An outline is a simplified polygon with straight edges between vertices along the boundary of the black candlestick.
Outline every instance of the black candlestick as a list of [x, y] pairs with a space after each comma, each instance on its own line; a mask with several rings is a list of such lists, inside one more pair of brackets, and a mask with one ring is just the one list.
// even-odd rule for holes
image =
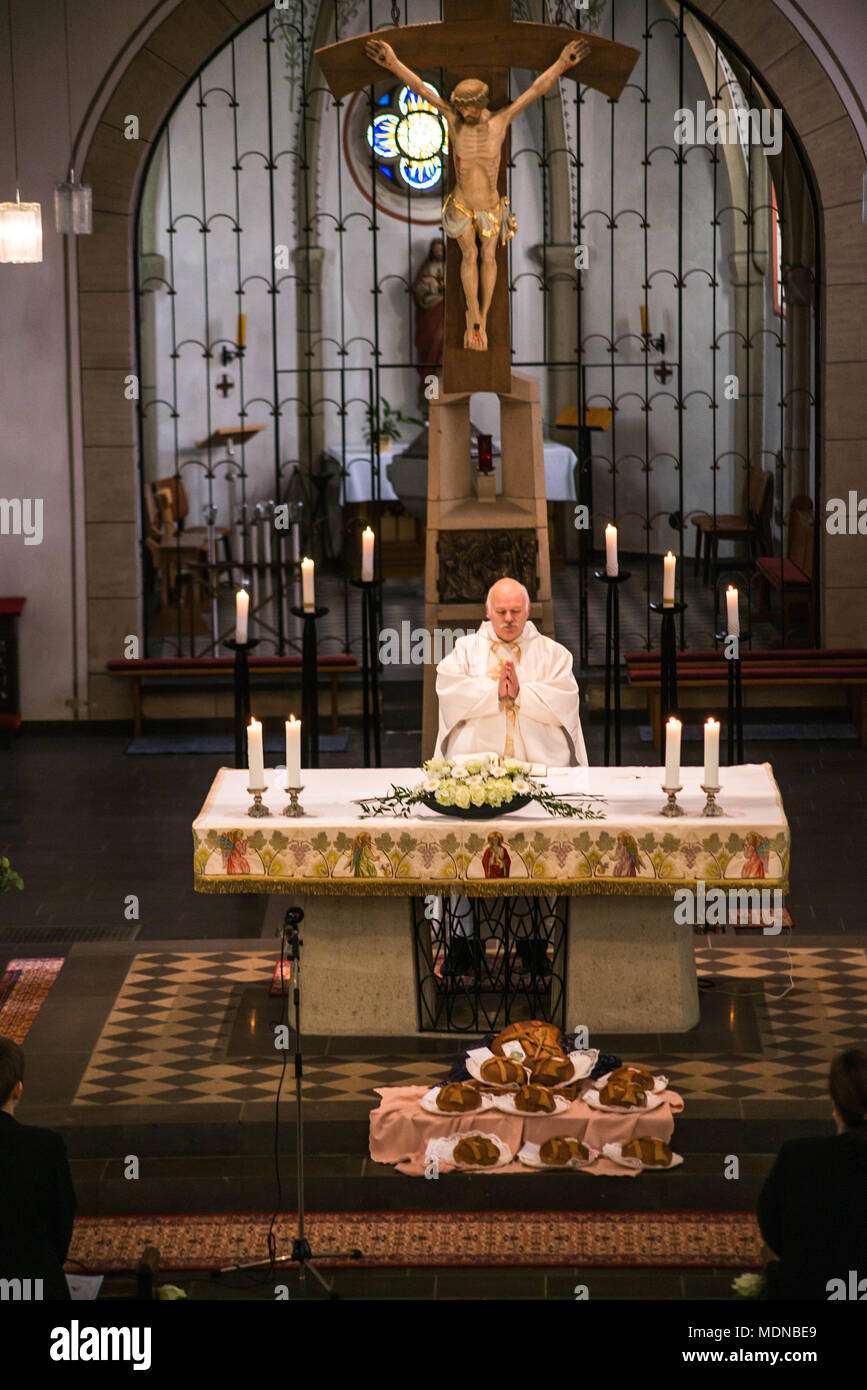
[[[739, 651], [740, 638], [736, 637], [738, 656], [726, 657], [728, 669], [727, 690], [727, 752], [729, 765], [742, 764], [744, 760], [743, 711], [742, 692], [742, 672]], [[716, 633], [716, 640], [724, 644], [731, 638], [729, 633]], [[737, 759], [735, 759], [735, 745], [737, 750]]]
[[609, 767], [612, 718], [612, 686], [613, 690], [613, 714], [615, 757], [615, 766], [621, 766], [620, 638], [619, 617], [619, 585], [630, 578], [630, 571], [621, 571], [616, 575], [609, 575], [605, 570], [598, 570], [593, 573], [596, 579], [607, 584], [605, 655], [605, 726], [604, 765]]
[[239, 643], [230, 638], [222, 644], [234, 652], [234, 720], [235, 768], [245, 768], [247, 764], [245, 741], [246, 728], [250, 718], [251, 710], [248, 653], [259, 645], [259, 639], [253, 639], [243, 643]]
[[302, 766], [319, 768], [318, 684], [318, 665], [316, 621], [330, 611], [326, 606], [308, 610], [302, 607], [291, 607], [292, 614], [304, 620], [302, 639], [302, 715], [301, 760]]
[[661, 708], [660, 729], [664, 729], [670, 714], [678, 715], [677, 670], [677, 646], [674, 618], [685, 610], [686, 604], [679, 603], [667, 604], [653, 602], [649, 604], [650, 610], [662, 615], [660, 642], [661, 664], [661, 689], [660, 696]]
[[370, 766], [371, 732], [373, 737], [374, 766], [381, 767], [381, 743], [380, 710], [378, 690], [378, 672], [379, 660], [377, 640], [377, 623], [378, 591], [381, 587], [381, 580], [351, 580], [351, 585], [362, 590], [362, 668], [363, 690], [363, 732], [364, 766]]

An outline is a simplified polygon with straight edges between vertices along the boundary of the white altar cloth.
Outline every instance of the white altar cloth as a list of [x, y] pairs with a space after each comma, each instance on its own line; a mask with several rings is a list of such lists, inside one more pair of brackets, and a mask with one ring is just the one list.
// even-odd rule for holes
[[[552, 440], [543, 440], [546, 495], [548, 501], [576, 501], [574, 466], [577, 460], [575, 452], [566, 445]], [[370, 451], [366, 446], [348, 446], [344, 452], [339, 446], [329, 448], [325, 451], [346, 467], [346, 502], [359, 503], [372, 500], [371, 482]], [[383, 502], [399, 500], [388, 475], [388, 464], [403, 453], [409, 442], [405, 444], [394, 443], [389, 452], [380, 455], [380, 497]], [[418, 459], [419, 496], [426, 497], [426, 460]], [[499, 487], [500, 458], [497, 454], [493, 460]], [[498, 447], [500, 441], [494, 441], [494, 448]]]

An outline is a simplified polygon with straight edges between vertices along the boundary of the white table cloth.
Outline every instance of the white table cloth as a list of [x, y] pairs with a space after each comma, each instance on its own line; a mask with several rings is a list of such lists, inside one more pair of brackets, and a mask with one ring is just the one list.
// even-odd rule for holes
[[[543, 446], [547, 501], [577, 501], [574, 472], [577, 456], [571, 448], [559, 442], [545, 440]], [[346, 500], [350, 503], [360, 503], [372, 499], [370, 453], [366, 446], [347, 446], [345, 452], [338, 446], [329, 448], [325, 451], [346, 467]], [[409, 440], [394, 443], [388, 453], [380, 454], [380, 495], [382, 501], [400, 501], [388, 475], [388, 464], [402, 454], [409, 444]], [[419, 494], [426, 497], [426, 461], [418, 459]], [[500, 484], [500, 458], [497, 454], [493, 460], [499, 488]], [[499, 441], [494, 440], [494, 449], [499, 448]]]

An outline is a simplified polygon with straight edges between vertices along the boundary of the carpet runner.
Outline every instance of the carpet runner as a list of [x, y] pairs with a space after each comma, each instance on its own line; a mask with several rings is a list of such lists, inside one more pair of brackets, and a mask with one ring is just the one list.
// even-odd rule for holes
[[23, 958], [10, 960], [0, 981], [0, 1035], [19, 1044], [23, 1043], [63, 964], [64, 957], [31, 959]]

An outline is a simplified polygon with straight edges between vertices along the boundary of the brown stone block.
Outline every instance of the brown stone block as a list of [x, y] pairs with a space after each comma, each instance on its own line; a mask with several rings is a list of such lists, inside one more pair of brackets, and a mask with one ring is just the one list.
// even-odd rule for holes
[[104, 674], [106, 663], [110, 660], [118, 660], [124, 658], [124, 640], [129, 635], [141, 636], [138, 617], [138, 605], [135, 597], [107, 598], [88, 598], [87, 609], [88, 637], [88, 668], [91, 673]]
[[176, 66], [145, 47], [138, 52], [134, 60], [124, 74], [102, 115], [104, 124], [123, 130], [125, 118], [130, 115], [138, 116], [141, 139], [151, 140], [183, 85], [184, 76]]
[[823, 645], [833, 648], [862, 648], [864, 644], [864, 635], [867, 630], [867, 589], [831, 587], [825, 589], [823, 596]]
[[807, 135], [804, 141], [806, 150], [815, 172], [823, 205], [827, 208], [848, 203], [861, 196], [862, 178], [867, 165], [867, 161], [850, 119], [846, 116]]
[[133, 272], [131, 246], [131, 218], [127, 216], [96, 210], [93, 217], [93, 231], [91, 235], [76, 237], [79, 288], [82, 292], [127, 291], [133, 286]]
[[867, 364], [867, 285], [851, 286], [843, 287], [829, 286], [826, 296], [826, 360], [830, 362], [863, 361]]
[[867, 436], [860, 438], [838, 440], [830, 439], [825, 442], [822, 476], [822, 491], [824, 500], [831, 497], [845, 497], [850, 489], [857, 489], [862, 496], [867, 494]]
[[129, 681], [111, 677], [107, 672], [97, 674], [91, 673], [88, 678], [88, 697], [89, 703], [88, 718], [92, 720], [108, 720], [133, 719], [132, 695], [132, 689]]
[[128, 291], [110, 292], [81, 292], [79, 300], [81, 359], [83, 367], [113, 367], [130, 372], [135, 359], [133, 339], [133, 309]]
[[827, 284], [848, 286], [867, 283], [867, 239], [861, 213], [861, 200], [827, 210], [824, 215], [825, 275]]
[[769, 13], [770, 6], [759, 4], [754, 0], [725, 0], [713, 14], [714, 20], [750, 57], [757, 69], [764, 71], [772, 63], [797, 46], [801, 42], [798, 32], [790, 22], [776, 10]]
[[862, 439], [867, 437], [867, 373], [862, 363], [828, 363], [825, 371], [824, 436], [826, 440]]
[[785, 108], [787, 115], [802, 136], [845, 115], [845, 108], [829, 77], [806, 43], [802, 42], [763, 69], [768, 82]]
[[134, 520], [136, 511], [137, 478], [135, 452], [133, 448], [90, 447], [84, 450], [86, 518], [88, 522], [124, 522]]
[[133, 446], [135, 435], [134, 423], [136, 403], [124, 397], [124, 372], [120, 370], [96, 369], [82, 370], [82, 397], [85, 446]]
[[237, 18], [218, 0], [185, 0], [164, 21], [148, 39], [147, 46], [152, 53], [188, 76], [197, 71], [207, 60], [238, 28]]
[[96, 130], [87, 155], [82, 181], [92, 185], [94, 211], [129, 213], [132, 209], [138, 173], [149, 147], [146, 140], [127, 140], [121, 131], [102, 121]]
[[86, 528], [87, 574], [87, 592], [89, 598], [120, 597], [136, 598], [138, 587], [138, 564], [135, 522], [88, 522]]

